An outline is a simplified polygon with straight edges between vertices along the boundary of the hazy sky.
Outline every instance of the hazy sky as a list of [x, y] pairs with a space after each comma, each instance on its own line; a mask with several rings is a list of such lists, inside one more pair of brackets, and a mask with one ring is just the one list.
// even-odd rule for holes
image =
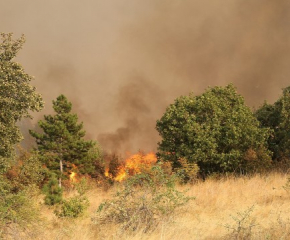
[[265, 100], [273, 103], [281, 93], [282, 88], [290, 85], [290, 0], [164, 0], [86, 0], [82, 1], [72, 0], [27, 1], [19, 0], [0, 0], [0, 32], [13, 32], [15, 37], [25, 34], [27, 41], [17, 60], [22, 64], [27, 72], [35, 77], [34, 85], [43, 96], [47, 106], [36, 118], [51, 112], [51, 101], [63, 92], [73, 103], [75, 111], [83, 122], [89, 136], [100, 141], [105, 149], [118, 152], [142, 150], [155, 150], [158, 134], [155, 129], [156, 119], [160, 118], [166, 107], [178, 96], [192, 92], [199, 94], [208, 86], [223, 85], [233, 82], [250, 106], [259, 106]]

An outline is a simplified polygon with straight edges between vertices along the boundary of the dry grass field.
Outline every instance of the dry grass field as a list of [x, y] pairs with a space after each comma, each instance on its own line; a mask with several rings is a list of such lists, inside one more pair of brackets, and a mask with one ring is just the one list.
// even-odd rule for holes
[[272, 173], [266, 176], [257, 175], [249, 177], [214, 179], [209, 179], [203, 182], [199, 182], [194, 185], [178, 186], [180, 190], [188, 189], [187, 194], [196, 197], [188, 205], [178, 210], [171, 220], [160, 223], [154, 231], [149, 233], [135, 232], [134, 233], [122, 232], [118, 226], [112, 224], [99, 226], [92, 224], [91, 218], [101, 202], [106, 199], [111, 197], [114, 192], [116, 187], [111, 188], [107, 191], [97, 188], [90, 190], [87, 195], [91, 203], [86, 215], [80, 219], [70, 220], [59, 219], [55, 217], [52, 210], [42, 205], [43, 220], [32, 226], [27, 230], [25, 235], [16, 232], [10, 236], [14, 239], [58, 239], [71, 240], [108, 239], [112, 240], [123, 239], [158, 239], [163, 240], [172, 239], [176, 240], [197, 239], [290, 239], [290, 193], [283, 188], [287, 181], [287, 175], [276, 173]]

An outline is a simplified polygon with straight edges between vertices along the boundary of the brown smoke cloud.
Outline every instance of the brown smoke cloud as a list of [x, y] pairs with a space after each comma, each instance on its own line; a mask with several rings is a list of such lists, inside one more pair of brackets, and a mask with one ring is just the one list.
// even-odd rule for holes
[[288, 65], [290, 58], [290, 2], [286, 0], [184, 0], [180, 1], [154, 0], [143, 1], [139, 0], [86, 0], [82, 1], [72, 0], [29, 1], [16, 0], [3, 3], [0, 9], [0, 32], [14, 32], [17, 37], [23, 32], [28, 40], [18, 59], [29, 73], [37, 78], [34, 84], [43, 95], [46, 102], [46, 109], [37, 118], [44, 114], [51, 113], [51, 101], [63, 92], [73, 103], [74, 109], [82, 120], [90, 138], [98, 139], [105, 150], [118, 152], [144, 150], [155, 150], [159, 134], [154, 130], [156, 119], [161, 117], [167, 105], [180, 95], [192, 92], [199, 94], [208, 86], [223, 85], [233, 82], [250, 106], [258, 106], [265, 100], [272, 102], [278, 98], [282, 88], [289, 85], [290, 69]]

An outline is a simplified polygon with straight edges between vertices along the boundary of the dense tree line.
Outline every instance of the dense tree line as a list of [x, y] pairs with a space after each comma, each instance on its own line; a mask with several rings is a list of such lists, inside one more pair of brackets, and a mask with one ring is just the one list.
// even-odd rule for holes
[[290, 88], [284, 89], [282, 97], [277, 102], [272, 105], [266, 103], [254, 112], [249, 107], [245, 105], [244, 99], [241, 95], [237, 94], [235, 87], [231, 84], [225, 87], [215, 87], [207, 89], [204, 93], [199, 96], [192, 95], [179, 97], [166, 110], [161, 119], [157, 121], [156, 127], [162, 139], [159, 145], [158, 157], [162, 160], [172, 162], [175, 168], [181, 167], [180, 160], [185, 159], [190, 163], [195, 163], [199, 166], [201, 175], [207, 175], [213, 173], [219, 173], [232, 172], [245, 173], [271, 169], [280, 161], [289, 164], [290, 150]]

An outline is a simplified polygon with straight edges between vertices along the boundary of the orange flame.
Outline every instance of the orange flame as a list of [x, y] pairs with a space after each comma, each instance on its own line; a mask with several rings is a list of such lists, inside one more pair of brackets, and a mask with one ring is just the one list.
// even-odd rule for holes
[[75, 170], [73, 169], [77, 169], [77, 166], [73, 164], [71, 164], [72, 167], [71, 172], [69, 176], [71, 182], [76, 182], [77, 180], [77, 173], [73, 171]]
[[71, 182], [76, 182], [76, 178], [77, 174], [75, 172], [71, 172], [69, 176]]
[[127, 158], [124, 165], [118, 168], [118, 172], [115, 178], [112, 178], [113, 177], [109, 174], [109, 170], [108, 167], [105, 171], [105, 176], [109, 177], [116, 181], [120, 182], [127, 178], [129, 176], [131, 176], [139, 173], [145, 168], [149, 168], [157, 162], [157, 158], [155, 154], [151, 152], [147, 154], [144, 154], [141, 152], [138, 153], [133, 155]]
[[105, 171], [104, 175], [107, 177], [110, 177], [109, 170], [109, 168], [106, 168]]

